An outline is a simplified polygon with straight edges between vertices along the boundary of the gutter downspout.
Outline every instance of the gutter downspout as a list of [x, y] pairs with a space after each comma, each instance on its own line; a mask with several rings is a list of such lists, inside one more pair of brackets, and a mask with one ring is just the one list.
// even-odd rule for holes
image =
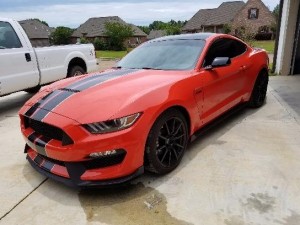
[[282, 17], [283, 1], [285, 0], [280, 0], [279, 9], [279, 15], [277, 23], [277, 28], [276, 35], [275, 46], [273, 59], [273, 63], [271, 73], [274, 73], [276, 69], [277, 60], [278, 48], [280, 32], [281, 22]]

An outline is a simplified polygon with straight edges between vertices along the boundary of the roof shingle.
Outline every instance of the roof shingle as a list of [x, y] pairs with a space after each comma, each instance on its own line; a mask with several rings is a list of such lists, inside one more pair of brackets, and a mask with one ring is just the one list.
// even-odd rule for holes
[[147, 37], [148, 40], [150, 40], [162, 37], [167, 35], [167, 32], [164, 30], [151, 30], [148, 36]]
[[105, 24], [108, 22], [115, 22], [120, 23], [124, 25], [130, 25], [134, 33], [134, 36], [147, 36], [143, 31], [134, 25], [133, 24], [129, 24], [122, 20], [120, 17], [116, 16], [112, 16], [110, 17], [103, 17], [91, 18], [89, 19], [78, 28], [73, 33], [72, 37], [82, 37], [84, 36], [90, 38], [105, 36]]
[[212, 9], [200, 9], [188, 22], [183, 28], [182, 30], [184, 31], [193, 30], [198, 30], [202, 28], [202, 26], [213, 26], [226, 24], [231, 22], [240, 10], [244, 7], [245, 3], [242, 1], [233, 1], [231, 2], [225, 2], [221, 4], [218, 8]]
[[31, 39], [48, 39], [50, 34], [54, 31], [54, 28], [51, 28], [46, 25], [35, 19], [27, 19], [29, 20], [25, 20], [19, 21], [20, 25], [22, 26], [26, 33], [30, 40]]

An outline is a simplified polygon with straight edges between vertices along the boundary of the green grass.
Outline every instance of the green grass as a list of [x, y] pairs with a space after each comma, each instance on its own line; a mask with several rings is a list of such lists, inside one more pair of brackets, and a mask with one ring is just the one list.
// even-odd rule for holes
[[275, 41], [254, 41], [253, 43], [253, 47], [261, 48], [266, 50], [268, 53], [273, 54], [274, 52], [275, 45]]
[[129, 52], [125, 51], [96, 51], [96, 57], [99, 58], [122, 58]]

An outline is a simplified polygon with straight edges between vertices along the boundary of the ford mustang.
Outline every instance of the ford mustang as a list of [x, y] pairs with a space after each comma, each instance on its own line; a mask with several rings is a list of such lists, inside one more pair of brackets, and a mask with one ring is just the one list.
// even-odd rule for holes
[[233, 36], [223, 34], [201, 33], [165, 37], [146, 42], [131, 52], [118, 63], [116, 67], [102, 72], [65, 79], [45, 87], [28, 101], [20, 110], [21, 130], [26, 142], [25, 149], [28, 161], [39, 172], [51, 178], [66, 184], [80, 187], [113, 185], [124, 183], [142, 174], [144, 170], [159, 174], [169, 173], [178, 166], [193, 134], [227, 111], [240, 104], [259, 107], [265, 103], [268, 81], [268, 56], [264, 50], [253, 48]]

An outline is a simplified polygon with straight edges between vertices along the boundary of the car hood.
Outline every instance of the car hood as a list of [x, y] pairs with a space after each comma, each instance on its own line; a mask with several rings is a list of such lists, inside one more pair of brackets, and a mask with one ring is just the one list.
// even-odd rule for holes
[[[73, 78], [64, 80], [47, 87], [41, 92], [26, 103], [32, 107], [37, 107], [72, 119], [82, 124], [104, 121], [114, 118], [116, 114], [120, 115], [122, 109], [129, 106], [142, 97], [161, 88], [166, 88], [189, 75], [189, 71], [173, 71], [151, 70], [120, 69], [106, 71], [101, 73], [83, 76], [79, 78]], [[131, 113], [136, 113], [134, 107]]]

